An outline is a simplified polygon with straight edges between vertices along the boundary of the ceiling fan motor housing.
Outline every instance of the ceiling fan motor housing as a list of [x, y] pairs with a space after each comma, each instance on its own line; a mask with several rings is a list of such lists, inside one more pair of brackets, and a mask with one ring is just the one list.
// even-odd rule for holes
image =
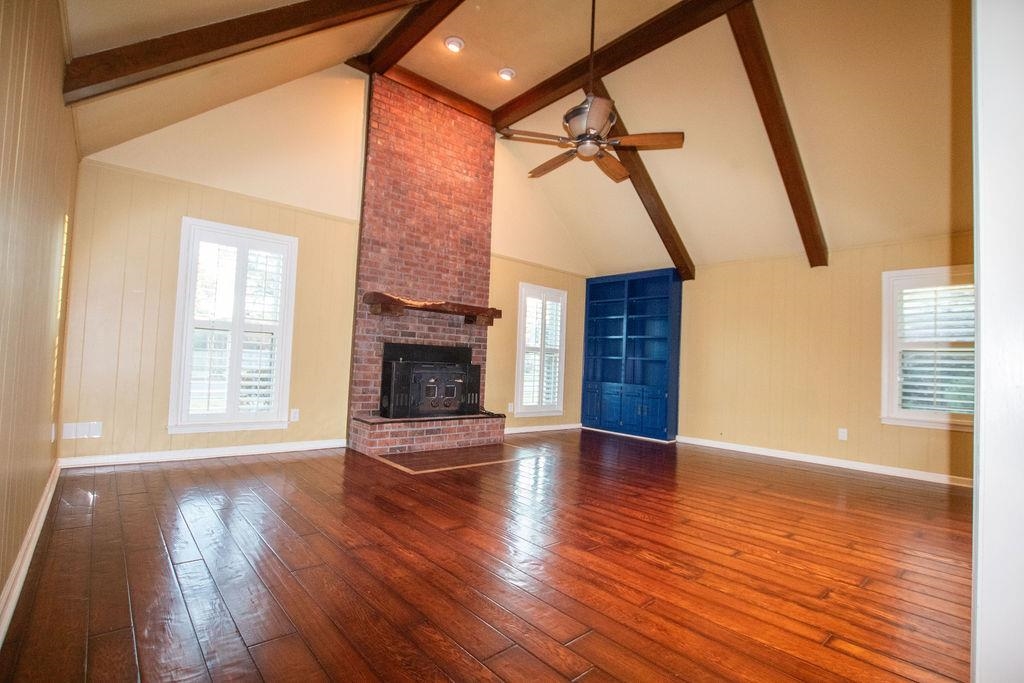
[[612, 101], [605, 98], [600, 98], [588, 93], [584, 102], [569, 110], [563, 118], [563, 125], [571, 137], [580, 140], [586, 136], [603, 139], [617, 120]]

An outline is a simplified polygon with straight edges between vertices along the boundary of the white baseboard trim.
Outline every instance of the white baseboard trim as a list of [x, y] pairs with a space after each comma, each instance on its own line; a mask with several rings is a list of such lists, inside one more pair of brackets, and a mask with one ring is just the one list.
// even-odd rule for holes
[[40, 533], [54, 493], [61, 468], [55, 462], [28, 527], [7, 579], [0, 594], [0, 644], [4, 641], [33, 556]]
[[801, 453], [776, 449], [690, 437], [679, 435], [676, 439], [679, 443], [740, 452], [839, 468], [945, 484], [969, 488], [973, 486], [973, 480], [969, 478], [876, 464]]
[[514, 434], [535, 432], [560, 431], [578, 429], [582, 427], [580, 423], [572, 424], [550, 425], [527, 426], [507, 427], [503, 430], [505, 434]]
[[206, 448], [143, 452], [58, 458], [57, 464], [61, 469], [90, 466], [99, 466], [191, 460], [213, 458], [313, 450], [333, 448], [343, 448], [347, 446], [347, 439], [331, 439], [325, 440], [274, 443]]
[[666, 440], [640, 436], [596, 428], [590, 427], [580, 427], [585, 430], [596, 432], [610, 435], [662, 444], [669, 444], [674, 443], [674, 440]]

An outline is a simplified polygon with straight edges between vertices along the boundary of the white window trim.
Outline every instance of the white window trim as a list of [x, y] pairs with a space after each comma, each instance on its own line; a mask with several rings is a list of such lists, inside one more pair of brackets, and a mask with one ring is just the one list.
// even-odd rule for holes
[[918, 286], [940, 286], [944, 284], [962, 284], [973, 283], [973, 266], [946, 266], [940, 267], [888, 271], [882, 273], [883, 302], [882, 319], [882, 370], [881, 393], [881, 423], [891, 425], [969, 432], [973, 431], [973, 419], [969, 416], [931, 411], [919, 411], [902, 409], [899, 404], [898, 375], [898, 363], [894, 360], [897, 346], [895, 319], [898, 293], [903, 289]]
[[[565, 368], [567, 315], [567, 291], [524, 282], [520, 282], [519, 287], [517, 338], [517, 350], [514, 407], [514, 416], [533, 417], [560, 416], [564, 414]], [[558, 401], [556, 406], [523, 406], [522, 401], [523, 377], [525, 346], [524, 332], [525, 322], [525, 300], [527, 296], [539, 297], [545, 300], [557, 300], [562, 306], [562, 320], [559, 344], [559, 384]], [[541, 371], [543, 375], [543, 359]]]
[[[182, 220], [176, 301], [170, 399], [167, 429], [169, 434], [202, 433], [286, 429], [288, 425], [291, 359], [298, 241], [296, 237], [262, 231], [185, 216]], [[193, 257], [198, 247], [199, 235], [212, 233], [217, 236], [218, 243], [239, 245], [248, 240], [258, 240], [278, 246], [284, 254], [284, 290], [281, 303], [281, 319], [278, 352], [282, 360], [276, 398], [277, 411], [259, 419], [253, 419], [247, 414], [236, 420], [224, 420], [219, 416], [201, 417], [189, 416], [186, 402], [191, 349], [189, 334], [195, 288], [197, 263]]]

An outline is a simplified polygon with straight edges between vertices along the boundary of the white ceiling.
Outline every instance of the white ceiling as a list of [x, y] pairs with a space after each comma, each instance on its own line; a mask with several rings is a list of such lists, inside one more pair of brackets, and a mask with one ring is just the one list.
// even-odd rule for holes
[[[586, 0], [467, 0], [401, 60], [400, 65], [492, 109], [504, 103], [588, 54], [590, 31], [590, 2]], [[675, 4], [679, 0], [631, 0], [625, 3], [602, 0], [597, 3], [595, 45], [602, 46]], [[462, 52], [453, 55], [442, 43], [449, 35], [458, 35], [467, 45]], [[518, 74], [514, 80], [505, 82], [496, 75], [502, 67], [513, 67]]]
[[[971, 228], [970, 71], [970, 0], [755, 0], [827, 240], [832, 250]], [[685, 148], [641, 154], [686, 246], [698, 264], [786, 255], [803, 251], [792, 213], [728, 24], [722, 18], [604, 77], [630, 132], [685, 130]], [[466, 0], [399, 64], [489, 107], [494, 108], [586, 54], [589, 35], [588, 0]], [[82, 153], [95, 151], [337, 63], [371, 49], [403, 15], [398, 11], [235, 57], [74, 105]], [[669, 265], [666, 254], [629, 181], [615, 186], [588, 162], [575, 161], [531, 183], [569, 231], [597, 273]], [[142, 3], [125, 0], [65, 0], [73, 54], [81, 54], [283, 4], [280, 0], [215, 0], [198, 5], [188, 0]], [[673, 4], [671, 0], [598, 1], [597, 44], [604, 44]], [[516, 124], [520, 128], [558, 132], [563, 111], [583, 99], [580, 91]], [[555, 154], [555, 148], [498, 140], [513, 161], [501, 167], [529, 169]], [[466, 39], [467, 50], [456, 56], [443, 49], [441, 39], [454, 33]], [[497, 79], [496, 69], [511, 65], [520, 75], [510, 84]]]

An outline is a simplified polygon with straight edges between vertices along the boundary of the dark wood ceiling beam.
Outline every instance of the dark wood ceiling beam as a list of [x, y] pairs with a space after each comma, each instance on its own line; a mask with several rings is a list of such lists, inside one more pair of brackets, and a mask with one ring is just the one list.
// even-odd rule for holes
[[791, 124], [757, 14], [752, 1], [731, 9], [727, 15], [734, 36], [767, 132], [792, 208], [809, 263], [812, 267], [828, 265], [828, 249]]
[[[629, 172], [629, 177], [654, 226], [679, 274], [683, 280], [691, 280], [695, 278], [695, 266], [640, 156], [639, 152], [634, 149], [619, 148], [615, 150], [619, 159]], [[629, 134], [620, 113], [616, 110], [618, 118], [607, 137], [621, 137]], [[594, 84], [594, 94], [608, 99], [612, 99], [602, 81], [598, 78]]]
[[366, 73], [384, 73], [399, 62], [406, 54], [463, 2], [463, 0], [431, 0], [413, 7], [402, 19], [371, 51], [348, 60], [347, 64]]
[[271, 44], [423, 2], [425, 0], [307, 0], [302, 2], [215, 23], [73, 59], [66, 67], [64, 85], [64, 102], [70, 103], [201, 65]]
[[490, 125], [492, 120], [492, 111], [471, 100], [413, 72], [401, 67], [395, 66], [388, 70], [383, 76], [388, 78], [419, 92], [424, 95], [453, 108], [473, 118]]
[[[747, 0], [683, 0], [594, 52], [594, 78], [600, 78], [614, 71], [721, 16]], [[579, 89], [587, 90], [589, 60], [585, 57], [494, 110], [494, 126], [499, 130], [509, 126]]]

